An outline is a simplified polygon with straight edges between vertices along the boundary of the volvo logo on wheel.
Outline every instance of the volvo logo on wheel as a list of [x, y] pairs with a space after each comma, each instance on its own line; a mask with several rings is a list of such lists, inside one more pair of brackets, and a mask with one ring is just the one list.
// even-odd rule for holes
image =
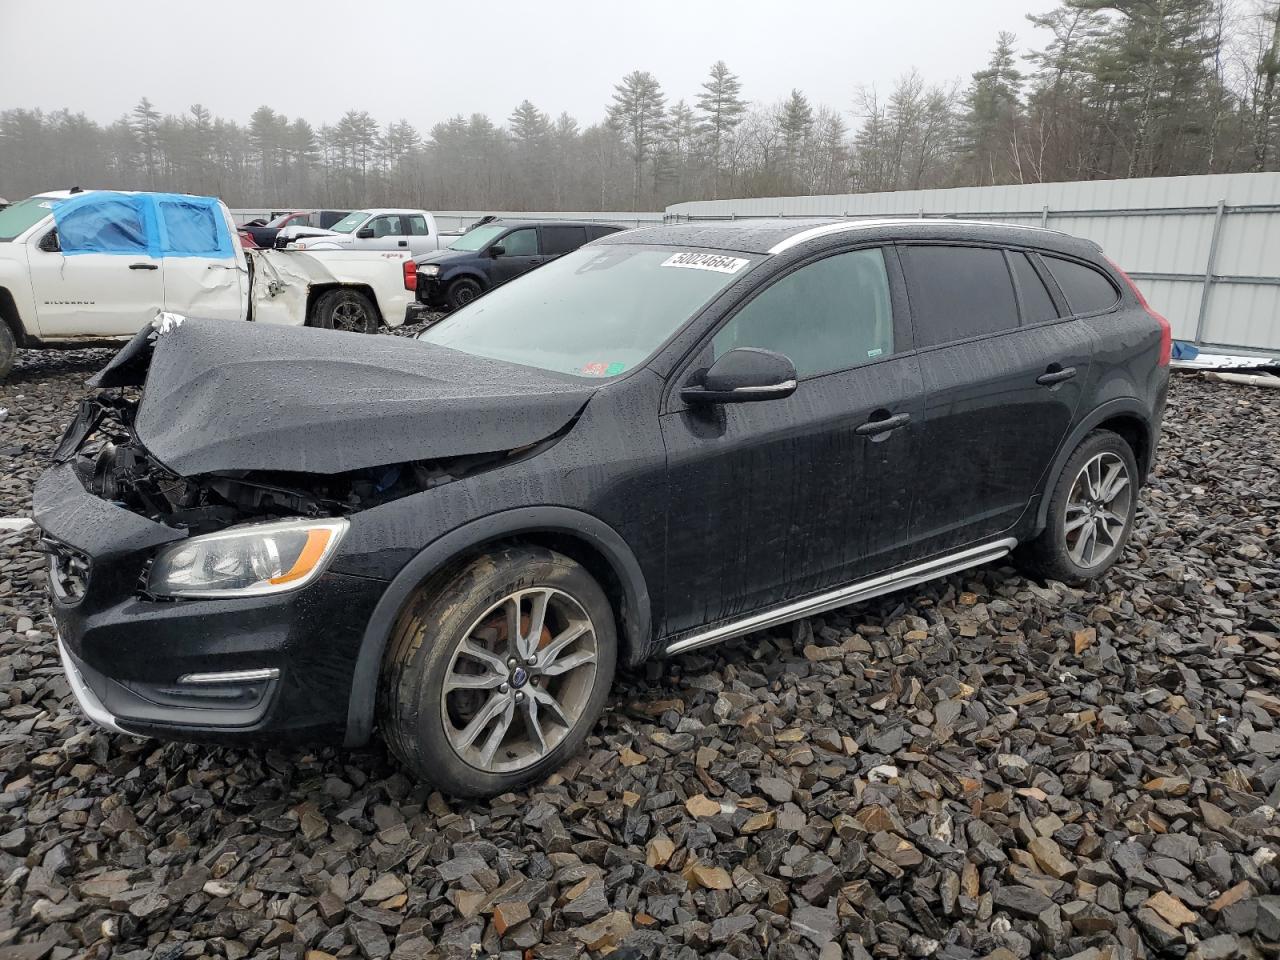
[[529, 676], [526, 670], [522, 667], [517, 667], [511, 675], [511, 685], [516, 688], [522, 687], [527, 681]]

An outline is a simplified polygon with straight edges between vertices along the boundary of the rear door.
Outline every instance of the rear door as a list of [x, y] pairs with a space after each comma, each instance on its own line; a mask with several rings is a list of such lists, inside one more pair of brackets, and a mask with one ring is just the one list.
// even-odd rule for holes
[[424, 214], [410, 214], [406, 217], [409, 233], [409, 249], [415, 256], [436, 251], [439, 247], [439, 236], [431, 233], [431, 225]]
[[240, 251], [232, 240], [221, 204], [199, 199], [186, 200], [175, 196], [156, 198], [157, 219], [161, 237], [164, 278], [164, 298], [166, 310], [188, 316], [214, 319], [237, 320], [247, 316], [247, 271]]
[[1046, 285], [1036, 254], [1020, 250], [950, 244], [905, 244], [900, 247], [927, 401], [921, 443], [927, 453], [913, 517], [912, 538], [920, 556], [942, 553], [1010, 531], [1039, 492], [1045, 474], [1074, 420], [1093, 353], [1092, 337], [1082, 325], [1060, 315], [1060, 306]]
[[518, 277], [543, 261], [539, 246], [537, 227], [530, 226], [514, 229], [498, 241], [504, 251], [494, 259], [491, 274], [496, 285]]
[[572, 251], [587, 243], [587, 226], [580, 224], [544, 224], [541, 228], [541, 252], [548, 260]]
[[134, 195], [110, 194], [87, 194], [65, 201], [65, 214], [55, 207], [58, 224], [56, 233], [46, 232], [29, 246], [30, 274], [41, 337], [132, 336], [164, 307], [164, 281], [156, 227], [149, 214], [147, 204]]
[[[903, 303], [900, 282], [890, 248], [873, 247], [821, 255], [781, 275], [730, 316], [674, 381], [677, 386], [732, 348], [750, 346], [778, 351], [794, 361], [799, 383], [794, 395], [780, 400], [689, 408], [673, 393], [662, 422], [670, 482], [666, 632], [674, 633], [739, 616], [898, 565], [905, 558], [913, 492], [919, 471], [917, 435], [923, 412], [923, 391], [908, 331], [894, 323], [894, 302]], [[899, 427], [868, 433], [868, 424], [894, 417]]]

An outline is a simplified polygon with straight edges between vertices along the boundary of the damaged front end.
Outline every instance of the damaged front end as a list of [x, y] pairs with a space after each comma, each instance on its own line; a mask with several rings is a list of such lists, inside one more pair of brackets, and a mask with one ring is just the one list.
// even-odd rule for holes
[[272, 470], [227, 471], [184, 477], [171, 470], [149, 453], [134, 431], [139, 401], [117, 388], [85, 400], [55, 456], [56, 462], [72, 462], [86, 490], [146, 518], [197, 536], [233, 525], [295, 517], [316, 518], [348, 515], [533, 455], [558, 436], [511, 450], [391, 464], [327, 474]]

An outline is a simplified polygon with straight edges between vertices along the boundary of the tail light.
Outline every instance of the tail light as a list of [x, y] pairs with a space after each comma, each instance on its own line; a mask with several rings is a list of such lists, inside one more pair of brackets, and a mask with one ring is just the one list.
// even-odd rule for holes
[[242, 230], [238, 232], [243, 247], [250, 248], [256, 248], [257, 246], [256, 242], [252, 234], [247, 231]]
[[1168, 366], [1171, 360], [1172, 350], [1172, 332], [1170, 322], [1162, 315], [1152, 308], [1134, 281], [1116, 264], [1108, 258], [1108, 262], [1126, 282], [1136, 297], [1140, 305], [1149, 316], [1157, 322], [1161, 331], [1159, 366]]
[[403, 262], [403, 275], [404, 289], [412, 291], [416, 290], [417, 280], [417, 265], [412, 259], [408, 259]]

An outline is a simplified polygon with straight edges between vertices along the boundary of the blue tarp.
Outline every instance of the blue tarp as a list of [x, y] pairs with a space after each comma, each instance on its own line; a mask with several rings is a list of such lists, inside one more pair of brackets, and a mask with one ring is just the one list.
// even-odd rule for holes
[[54, 202], [53, 211], [62, 253], [69, 256], [90, 253], [140, 256], [230, 258], [234, 256], [233, 245], [219, 201], [215, 198], [159, 193], [130, 194], [106, 191], [95, 191]]

